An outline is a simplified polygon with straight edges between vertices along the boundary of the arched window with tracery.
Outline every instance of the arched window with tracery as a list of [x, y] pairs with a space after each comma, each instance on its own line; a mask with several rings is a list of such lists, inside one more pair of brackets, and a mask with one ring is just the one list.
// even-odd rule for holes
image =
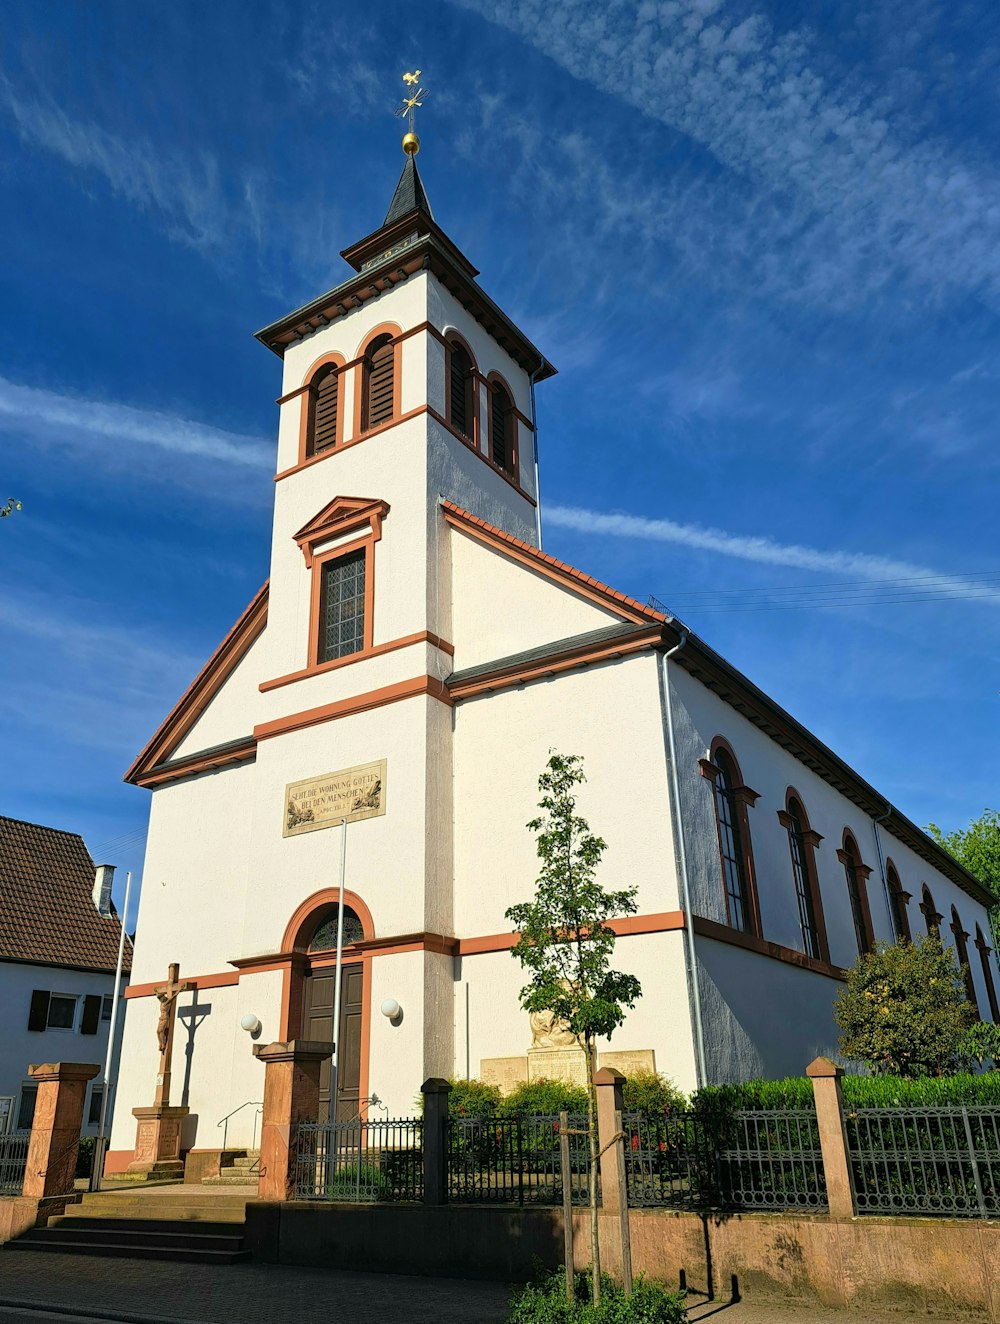
[[807, 816], [800, 800], [789, 791], [785, 809], [777, 814], [788, 835], [792, 874], [804, 953], [818, 960], [829, 961], [829, 952], [814, 852], [822, 838], [810, 829]]
[[448, 345], [448, 420], [454, 429], [469, 440], [474, 439], [475, 403], [474, 380], [474, 366], [468, 351], [459, 340], [450, 340]]
[[700, 762], [702, 774], [713, 783], [716, 819], [727, 922], [734, 929], [760, 936], [761, 928], [747, 807], [754, 805], [758, 794], [746, 787], [734, 756], [720, 738], [713, 743], [710, 759]]
[[309, 383], [307, 432], [305, 449], [307, 457], [321, 454], [333, 448], [337, 444], [339, 433], [340, 401], [340, 387], [341, 373], [337, 363], [329, 363], [320, 368]]
[[864, 954], [873, 950], [875, 941], [867, 894], [867, 879], [872, 870], [863, 864], [857, 843], [850, 832], [845, 832], [843, 846], [838, 855], [844, 867], [846, 883], [859, 953]]
[[513, 402], [507, 390], [501, 383], [495, 381], [491, 383], [490, 402], [490, 457], [499, 468], [511, 476], [516, 474], [515, 416]]
[[910, 895], [903, 890], [897, 870], [892, 862], [888, 860], [886, 868], [886, 879], [890, 900], [894, 933], [897, 941], [905, 941], [910, 939], [911, 935], [907, 909]]
[[395, 348], [392, 336], [386, 332], [375, 338], [367, 348], [363, 360], [362, 409], [361, 428], [366, 432], [392, 419], [396, 411], [395, 388]]
[[923, 884], [921, 892], [921, 903], [919, 908], [924, 916], [927, 934], [940, 935], [940, 926], [943, 916], [937, 911], [931, 891], [927, 885]]
[[[321, 919], [314, 932], [307, 949], [311, 953], [335, 950], [337, 945], [338, 919], [338, 911], [335, 907]], [[343, 946], [360, 941], [364, 938], [364, 928], [361, 920], [353, 909], [345, 906], [343, 917]]]
[[992, 964], [990, 959], [991, 949], [985, 939], [980, 926], [977, 923], [975, 944], [978, 951], [992, 1019], [995, 1023], [1000, 1022], [1000, 1007], [998, 1007], [997, 995], [993, 977]]
[[952, 905], [951, 910], [951, 930], [954, 940], [957, 958], [961, 969], [967, 997], [970, 1004], [979, 1017], [979, 1011], [974, 982], [970, 966], [967, 941], [969, 934], [965, 932], [956, 907]]

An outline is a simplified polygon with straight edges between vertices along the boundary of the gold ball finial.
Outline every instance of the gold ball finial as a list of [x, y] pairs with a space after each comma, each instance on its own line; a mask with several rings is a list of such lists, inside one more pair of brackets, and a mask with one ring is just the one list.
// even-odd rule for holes
[[402, 140], [402, 145], [403, 149], [406, 154], [415, 156], [419, 151], [420, 147], [420, 139], [414, 132], [410, 131], [405, 134]]

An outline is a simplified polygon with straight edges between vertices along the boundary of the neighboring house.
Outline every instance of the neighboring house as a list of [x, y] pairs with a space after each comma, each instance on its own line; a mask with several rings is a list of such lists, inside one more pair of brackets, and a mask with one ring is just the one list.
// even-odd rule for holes
[[[95, 867], [82, 838], [76, 834], [0, 816], [0, 1001], [4, 1027], [0, 1037], [0, 1131], [29, 1128], [33, 1119], [36, 1090], [27, 1077], [28, 1064], [59, 1061], [100, 1063], [102, 1073], [89, 1085], [84, 1112], [84, 1133], [97, 1133], [121, 925], [111, 900], [112, 866]], [[126, 939], [124, 958], [125, 981], [131, 962], [131, 943]], [[124, 1017], [118, 1013], [119, 1041]]]
[[[644, 995], [605, 1050], [669, 1073], [680, 1085], [800, 1072], [817, 1053], [837, 1051], [832, 1005], [848, 967], [877, 940], [937, 925], [970, 959], [970, 989], [984, 1018], [997, 1015], [986, 890], [827, 747], [676, 620], [539, 551], [533, 428], [534, 387], [555, 370], [479, 287], [473, 267], [436, 223], [410, 157], [382, 228], [344, 252], [354, 271], [343, 284], [258, 334], [282, 362], [270, 578], [126, 774], [152, 793], [144, 892], [108, 1170], [126, 1168], [136, 1145], [134, 1108], [151, 1105], [157, 1069], [158, 986], [174, 961], [189, 989], [179, 995], [171, 1103], [185, 1108], [183, 1148], [220, 1145], [218, 1122], [229, 1114], [228, 1143], [250, 1145], [264, 1072], [240, 1023], [260, 1021], [262, 1040], [340, 1040], [337, 1099], [325, 1072], [321, 1107], [350, 1118], [377, 1092], [393, 1115], [408, 1114], [426, 1077], [489, 1074], [507, 1082], [523, 1071], [531, 1039], [505, 908], [531, 896], [539, 865], [528, 821], [536, 814], [537, 780], [551, 748], [586, 757], [579, 809], [609, 845], [599, 876], [609, 888], [637, 887], [638, 915], [618, 919], [616, 962], [640, 978]], [[347, 906], [340, 1025], [333, 1027], [339, 822], [347, 815]], [[613, 500], [613, 437], [602, 491]]]

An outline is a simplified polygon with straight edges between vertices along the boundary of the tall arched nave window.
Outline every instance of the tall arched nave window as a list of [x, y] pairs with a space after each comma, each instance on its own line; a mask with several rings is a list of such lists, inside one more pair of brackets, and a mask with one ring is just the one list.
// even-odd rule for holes
[[784, 811], [779, 811], [778, 817], [788, 834], [792, 871], [802, 942], [802, 951], [818, 960], [830, 961], [822, 905], [815, 862], [814, 851], [821, 838], [811, 830], [803, 806], [796, 796], [789, 793]]
[[864, 954], [873, 950], [875, 942], [867, 895], [867, 878], [871, 871], [862, 862], [857, 844], [851, 832], [845, 832], [843, 848], [838, 854], [844, 867], [846, 883], [859, 953]]
[[756, 801], [758, 795], [745, 786], [735, 758], [719, 737], [713, 743], [711, 757], [700, 762], [702, 774], [713, 783], [716, 820], [728, 926], [761, 937], [761, 929], [747, 808]]
[[903, 890], [896, 867], [888, 860], [886, 867], [886, 880], [890, 899], [893, 925], [895, 937], [897, 941], [909, 940], [911, 936], [907, 907], [910, 896]]
[[964, 930], [957, 908], [953, 905], [951, 909], [951, 931], [954, 939], [957, 958], [961, 969], [967, 997], [970, 1004], [978, 1015], [979, 1011], [969, 958], [967, 942], [968, 935]]

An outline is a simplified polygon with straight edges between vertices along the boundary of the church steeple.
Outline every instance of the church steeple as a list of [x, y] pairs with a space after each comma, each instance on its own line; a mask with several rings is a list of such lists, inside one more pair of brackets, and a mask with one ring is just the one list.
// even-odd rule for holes
[[433, 213], [415, 162], [415, 152], [409, 152], [407, 158], [382, 227], [391, 225], [413, 211], [420, 210], [433, 220]]

